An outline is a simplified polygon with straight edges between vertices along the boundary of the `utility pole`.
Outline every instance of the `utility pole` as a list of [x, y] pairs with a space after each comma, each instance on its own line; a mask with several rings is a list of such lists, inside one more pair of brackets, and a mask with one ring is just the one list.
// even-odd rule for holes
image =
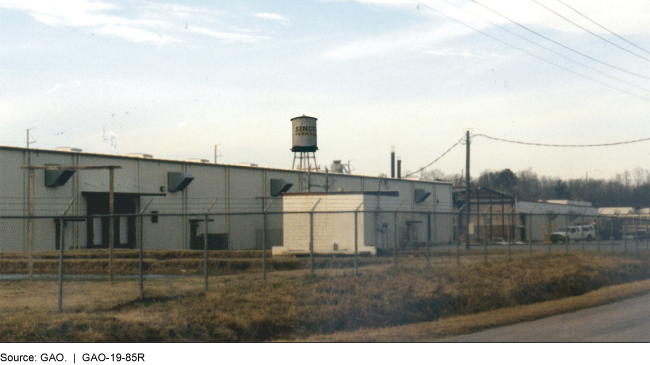
[[27, 138], [26, 143], [27, 141], [26, 146], [28, 148], [30, 148], [30, 141], [29, 132], [31, 129], [35, 129], [35, 127], [31, 127], [33, 128], [28, 128], [27, 131]]
[[470, 248], [469, 226], [470, 222], [470, 140], [469, 129], [466, 133], [466, 197], [466, 201], [465, 203], [467, 222], [466, 249]]
[[217, 164], [217, 157], [221, 155], [218, 155], [218, 148], [217, 150], [218, 144], [216, 144], [215, 147], [214, 156], [215, 154], [214, 160], [215, 162], [213, 163]]

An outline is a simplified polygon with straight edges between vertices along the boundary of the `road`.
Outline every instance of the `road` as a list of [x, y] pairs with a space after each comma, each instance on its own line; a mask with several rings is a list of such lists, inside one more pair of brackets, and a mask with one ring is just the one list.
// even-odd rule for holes
[[555, 316], [539, 320], [492, 329], [468, 335], [457, 336], [445, 339], [446, 342], [650, 342], [650, 294], [637, 297], [614, 303]]

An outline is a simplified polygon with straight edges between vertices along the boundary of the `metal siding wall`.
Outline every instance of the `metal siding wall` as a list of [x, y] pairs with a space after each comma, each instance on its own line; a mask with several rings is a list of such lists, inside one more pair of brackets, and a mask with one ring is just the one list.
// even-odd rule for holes
[[[229, 186], [230, 208], [230, 212], [262, 212], [261, 203], [261, 199], [254, 199], [257, 197], [262, 197], [264, 192], [263, 183], [263, 169], [250, 169], [238, 167], [229, 167], [230, 173]], [[256, 240], [255, 233], [255, 229], [263, 229], [263, 217], [260, 215], [231, 216], [229, 229], [230, 249], [254, 249]]]
[[[268, 196], [270, 178], [290, 179], [294, 184], [289, 192], [305, 191], [307, 174], [301, 172], [185, 163], [181, 161], [165, 161], [57, 152], [14, 150], [0, 150], [0, 186], [3, 192], [0, 198], [0, 214], [27, 214], [27, 173], [19, 168], [31, 157], [33, 165], [51, 163], [86, 166], [95, 165], [117, 165], [123, 168], [115, 170], [115, 191], [129, 193], [159, 193], [162, 185], [165, 189], [166, 197], [140, 197], [138, 212], [150, 199], [154, 199], [147, 211], [157, 210], [161, 213], [203, 213], [215, 197], [219, 199], [211, 212], [262, 211], [262, 202], [254, 197]], [[69, 215], [85, 215], [87, 203], [81, 192], [108, 192], [108, 170], [77, 171], [64, 187], [47, 189], [44, 185], [44, 171], [37, 171], [35, 176], [36, 198], [50, 198], [58, 203], [46, 206], [54, 213], [61, 213], [73, 197], [78, 198]], [[168, 217], [165, 224], [152, 224], [150, 219], [145, 218], [143, 225], [146, 248], [167, 249], [181, 249], [189, 247], [189, 222], [187, 217]], [[261, 215], [247, 217], [219, 218], [209, 227], [219, 233], [229, 233], [231, 249], [249, 249], [255, 247], [255, 230], [263, 227]], [[435, 209], [441, 211], [448, 205], [451, 212], [451, 189], [448, 185], [404, 180], [388, 179], [387, 187], [382, 185], [381, 190], [395, 190], [400, 192], [399, 200], [404, 202], [399, 210], [410, 210], [416, 208], [413, 202], [413, 186], [436, 192], [423, 205], [428, 205], [436, 196], [440, 201]], [[333, 189], [342, 188], [346, 191], [377, 190], [378, 178], [329, 174], [333, 181]], [[184, 192], [172, 193], [167, 192], [167, 173], [187, 171], [196, 177]], [[25, 249], [26, 226], [23, 219], [17, 228], [2, 228], [11, 232], [1, 250]], [[359, 242], [374, 245], [375, 238], [382, 242], [381, 235], [377, 235], [374, 213], [362, 219], [364, 228], [360, 230]], [[82, 248], [86, 245], [86, 224], [74, 223], [75, 229], [66, 226], [66, 242]], [[43, 243], [35, 246], [49, 249], [54, 240], [54, 224], [53, 221], [35, 226], [35, 237], [43, 237]], [[281, 215], [269, 215], [269, 229], [285, 229]], [[390, 232], [387, 248], [391, 248], [394, 237], [392, 215], [380, 214], [380, 220], [389, 222]], [[324, 185], [325, 175], [321, 173], [312, 173], [312, 183]], [[397, 199], [390, 201], [386, 198], [382, 203], [384, 209], [388, 211], [398, 206]], [[280, 198], [268, 210], [278, 212], [284, 209]], [[356, 209], [349, 202], [339, 201], [339, 206], [351, 210]], [[421, 242], [426, 236], [426, 223], [420, 232]], [[313, 187], [311, 191], [324, 191], [324, 188]], [[398, 221], [404, 220], [400, 213]]]

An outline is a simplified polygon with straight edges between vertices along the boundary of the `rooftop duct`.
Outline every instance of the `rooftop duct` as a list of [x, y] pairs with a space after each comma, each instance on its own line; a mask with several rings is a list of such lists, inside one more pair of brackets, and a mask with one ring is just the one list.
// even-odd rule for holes
[[127, 157], [131, 157], [148, 159], [152, 159], [153, 157], [153, 155], [144, 153], [130, 153], [126, 154]]
[[175, 192], [182, 191], [192, 182], [194, 178], [191, 173], [187, 172], [168, 172], [168, 192]]
[[82, 152], [82, 150], [81, 148], [69, 147], [57, 147], [53, 148], [54, 151], [71, 152]]
[[202, 163], [208, 163], [211, 162], [207, 159], [195, 158], [189, 158], [184, 160], [185, 162]]

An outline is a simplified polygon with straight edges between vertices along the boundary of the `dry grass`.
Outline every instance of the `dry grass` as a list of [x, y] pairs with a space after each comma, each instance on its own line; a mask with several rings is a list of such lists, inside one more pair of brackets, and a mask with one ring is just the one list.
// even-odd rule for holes
[[580, 296], [560, 299], [546, 302], [508, 308], [504, 308], [478, 314], [454, 316], [436, 321], [384, 328], [376, 329], [366, 329], [350, 332], [341, 332], [328, 335], [311, 336], [300, 341], [319, 342], [426, 342], [443, 340], [447, 337], [468, 334], [491, 328], [530, 321], [551, 316], [606, 304], [650, 292], [650, 279], [637, 282], [612, 286], [599, 289]]
[[148, 279], [145, 284], [147, 299], [140, 299], [137, 281], [102, 282], [66, 282], [64, 289], [64, 314], [56, 315], [56, 282], [0, 282], [0, 317], [0, 341], [240, 341], [299, 340], [314, 335], [391, 327], [432, 321], [453, 316], [471, 314], [576, 296], [601, 288], [650, 278], [650, 254], [602, 253], [604, 254], [564, 254], [482, 263], [482, 257], [475, 257], [477, 263], [469, 264], [467, 257], [461, 267], [456, 267], [454, 258], [438, 257], [432, 259], [432, 268], [425, 268], [423, 258], [401, 257], [399, 269], [392, 269], [390, 260], [362, 267], [361, 276], [355, 277], [346, 264], [317, 271], [317, 277], [310, 277], [305, 269], [271, 273], [266, 284], [262, 283], [259, 274], [211, 277], [209, 295], [202, 294], [203, 278]]
[[[204, 251], [170, 250], [147, 250], [143, 256], [143, 274], [182, 275], [202, 275], [204, 271]], [[209, 275], [228, 275], [248, 273], [261, 273], [262, 269], [261, 251], [210, 251], [208, 258]], [[63, 268], [64, 274], [107, 274], [109, 269], [108, 250], [80, 250], [65, 252]], [[117, 250], [114, 259], [114, 267], [116, 275], [133, 275], [139, 273], [139, 252], [132, 250]], [[12, 252], [10, 253], [0, 253], [0, 272], [7, 274], [28, 274], [28, 255], [23, 252]], [[59, 253], [54, 251], [35, 252], [34, 259], [34, 273], [39, 274], [58, 274], [59, 266]], [[267, 270], [272, 271], [299, 270], [308, 268], [309, 262], [306, 258], [280, 257], [272, 257], [269, 251], [267, 261]], [[354, 267], [354, 259], [350, 257], [322, 257], [316, 259], [316, 267], [320, 269], [331, 268], [347, 268]], [[390, 258], [366, 257], [359, 257], [359, 266], [390, 263]]]

